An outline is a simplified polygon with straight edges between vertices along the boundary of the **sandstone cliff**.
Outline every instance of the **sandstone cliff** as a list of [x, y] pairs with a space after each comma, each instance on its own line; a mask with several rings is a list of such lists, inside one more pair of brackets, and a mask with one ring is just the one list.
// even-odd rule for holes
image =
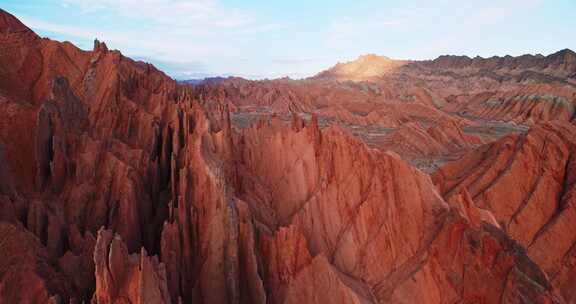
[[[496, 116], [500, 119], [523, 122], [533, 116], [529, 127], [491, 136], [482, 136], [468, 130], [493, 131], [483, 123], [499, 112], [471, 117], [458, 113], [466, 106], [477, 109], [475, 99], [467, 104], [463, 94], [449, 96], [460, 84], [436, 91], [435, 80], [421, 85], [397, 82], [341, 83], [314, 80], [253, 82], [233, 79], [195, 85], [179, 84], [149, 64], [132, 60], [96, 40], [92, 50], [81, 50], [72, 45], [39, 37], [10, 14], [0, 10], [0, 242], [0, 303], [458, 303], [571, 303], [575, 300], [574, 239], [574, 127], [569, 106], [509, 106], [526, 115]], [[431, 176], [405, 161], [417, 157], [436, 158], [464, 156], [443, 166]], [[573, 106], [572, 90], [567, 86], [559, 93]], [[507, 104], [518, 95], [499, 93]], [[555, 84], [525, 92], [557, 89]], [[528, 104], [540, 104], [539, 96]]]

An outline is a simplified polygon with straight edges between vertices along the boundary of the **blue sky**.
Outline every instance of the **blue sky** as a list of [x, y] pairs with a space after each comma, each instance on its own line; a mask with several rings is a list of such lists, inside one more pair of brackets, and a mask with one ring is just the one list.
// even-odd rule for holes
[[332, 1], [191, 0], [0, 0], [0, 7], [15, 15], [42, 36], [58, 40], [69, 40], [84, 49], [91, 49], [94, 37], [105, 41], [109, 48], [121, 50], [125, 55], [150, 62], [174, 77], [179, 79], [234, 75], [250, 78], [271, 78], [287, 76], [294, 78], [310, 76], [337, 63], [351, 60], [362, 54], [371, 53], [399, 59], [431, 59], [444, 54], [483, 56], [534, 53], [548, 54], [566, 48], [576, 50], [576, 0], [476, 0], [462, 1], [450, 0]]

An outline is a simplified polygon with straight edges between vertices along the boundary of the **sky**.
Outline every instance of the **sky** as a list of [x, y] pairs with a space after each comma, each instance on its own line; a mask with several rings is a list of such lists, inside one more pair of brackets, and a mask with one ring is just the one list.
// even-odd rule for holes
[[105, 41], [110, 49], [117, 49], [127, 56], [152, 63], [175, 79], [193, 79], [218, 76], [238, 76], [253, 79], [285, 77], [300, 78], [311, 76], [339, 62], [346, 62], [368, 53], [386, 56], [397, 59], [433, 59], [446, 54], [490, 57], [494, 55], [549, 54], [567, 48], [576, 50], [576, 0], [368, 0], [364, 1], [324, 0], [136, 0], [0, 0], [0, 8], [12, 13], [41, 36], [62, 41], [69, 41], [84, 49], [92, 49], [94, 38]]

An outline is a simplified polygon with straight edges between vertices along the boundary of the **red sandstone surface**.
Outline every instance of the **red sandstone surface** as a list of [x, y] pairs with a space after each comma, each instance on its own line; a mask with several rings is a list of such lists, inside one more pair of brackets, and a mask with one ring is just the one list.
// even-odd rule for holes
[[149, 64], [132, 60], [96, 40], [91, 51], [40, 37], [8, 13], [0, 10], [0, 303], [91, 303], [95, 304], [178, 303], [576, 303], [576, 53], [566, 50], [547, 56], [476, 58], [444, 56], [432, 61], [400, 61], [369, 55], [303, 80], [250, 81], [236, 78], [208, 80], [197, 84], [178, 83]]

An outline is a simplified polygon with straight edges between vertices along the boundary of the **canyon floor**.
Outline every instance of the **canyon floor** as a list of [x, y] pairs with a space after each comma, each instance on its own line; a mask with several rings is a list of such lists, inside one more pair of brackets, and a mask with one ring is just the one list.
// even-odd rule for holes
[[10, 14], [0, 9], [0, 303], [123, 303], [576, 303], [576, 53], [566, 49], [553, 54], [495, 57], [442, 56], [429, 61], [400, 61], [368, 54], [303, 80], [282, 79], [254, 81], [231, 77], [177, 82], [147, 63], [133, 60], [95, 40], [93, 50], [82, 50], [71, 44], [40, 37]]

